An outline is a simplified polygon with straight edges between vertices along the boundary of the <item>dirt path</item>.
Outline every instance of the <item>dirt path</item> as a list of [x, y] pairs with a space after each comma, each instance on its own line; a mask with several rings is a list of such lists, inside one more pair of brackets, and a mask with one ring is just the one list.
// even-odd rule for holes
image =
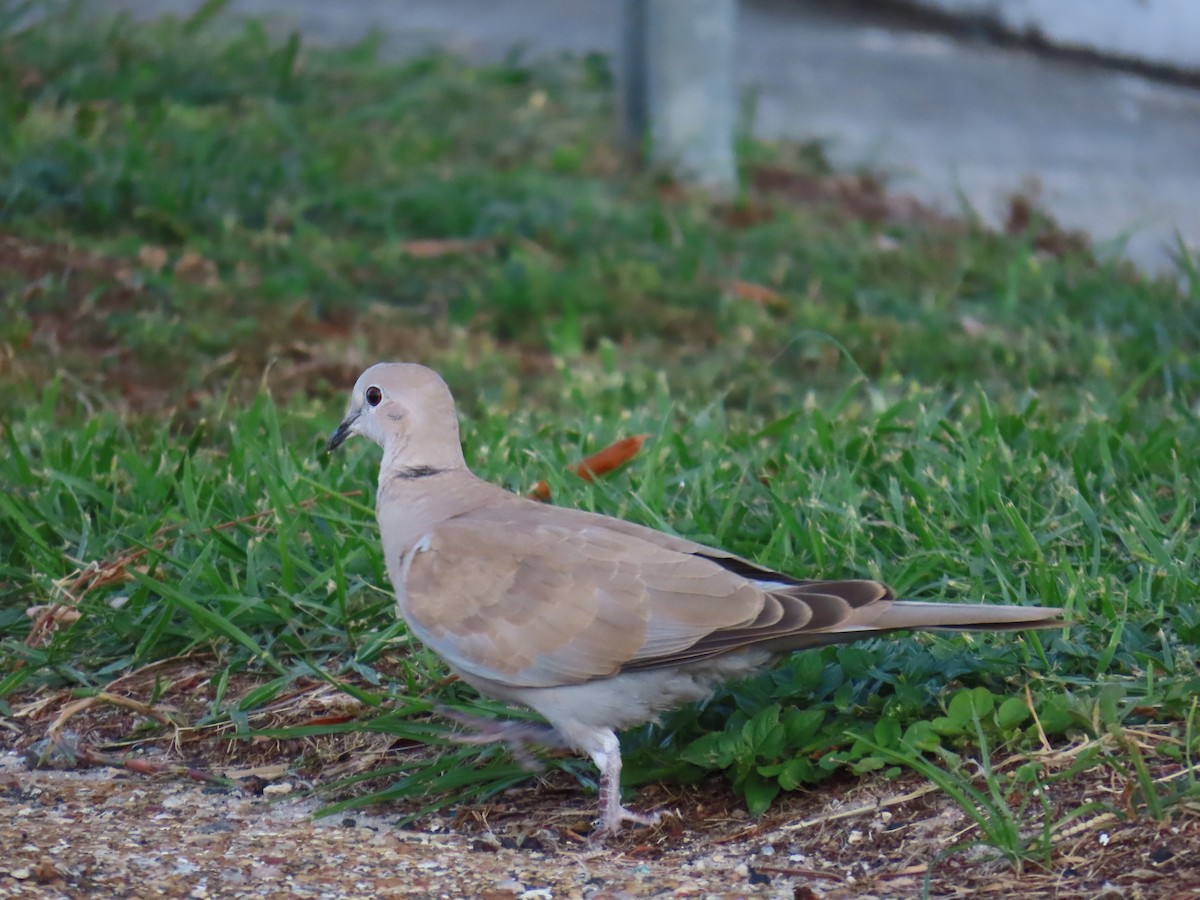
[[919, 780], [848, 782], [815, 793], [793, 795], [761, 821], [749, 821], [719, 784], [690, 791], [655, 786], [638, 793], [639, 803], [683, 809], [683, 819], [658, 830], [636, 832], [608, 845], [583, 838], [590, 802], [571, 784], [537, 783], [516, 789], [491, 806], [463, 809], [454, 820], [430, 818], [411, 830], [395, 827], [396, 813], [313, 819], [317, 803], [289, 793], [290, 781], [276, 781], [263, 798], [178, 779], [144, 777], [107, 769], [79, 771], [29, 771], [20, 755], [0, 753], [0, 897], [401, 897], [566, 898], [671, 897], [891, 897], [919, 895], [928, 865], [934, 864], [933, 894], [1041, 897], [1200, 897], [1200, 830], [1194, 820], [1170, 827], [1144, 822], [1086, 825], [1057, 854], [1053, 873], [1029, 867], [1018, 878], [1004, 862], [989, 861], [980, 849], [936, 857], [965, 836], [963, 813]]
[[[30, 772], [19, 757], [5, 753], [0, 766], [0, 896], [47, 897], [109, 896], [336, 897], [391, 896], [565, 897], [680, 896], [802, 896], [805, 885], [837, 884], [847, 877], [834, 869], [826, 879], [761, 871], [752, 867], [805, 869], [815, 864], [807, 858], [781, 858], [758, 837], [735, 839], [748, 823], [724, 815], [723, 837], [736, 837], [726, 845], [713, 845], [670, 830], [609, 846], [571, 838], [553, 819], [560, 797], [552, 790], [527, 821], [492, 832], [478, 809], [468, 815], [469, 822], [426, 821], [421, 831], [395, 828], [395, 816], [366, 815], [313, 819], [317, 802], [276, 793], [274, 799], [248, 796], [188, 782], [141, 777], [108, 770]], [[536, 802], [536, 789], [519, 791]], [[579, 810], [565, 815], [578, 821]]]

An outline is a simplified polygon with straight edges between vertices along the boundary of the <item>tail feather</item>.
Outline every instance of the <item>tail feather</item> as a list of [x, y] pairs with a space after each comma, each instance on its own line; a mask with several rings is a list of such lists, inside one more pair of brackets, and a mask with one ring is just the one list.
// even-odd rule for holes
[[938, 603], [915, 601], [895, 601], [867, 626], [869, 630], [1021, 630], [1060, 627], [1067, 623], [1061, 609], [1030, 606], [1012, 606], [977, 604]]
[[739, 575], [746, 571], [759, 576], [752, 580], [765, 593], [763, 613], [753, 621], [729, 628], [717, 628], [698, 637], [693, 643], [661, 654], [647, 654], [624, 664], [620, 671], [628, 671], [694, 664], [742, 650], [754, 650], [777, 654], [883, 636], [897, 631], [1015, 631], [1061, 627], [1068, 624], [1062, 610], [1036, 606], [1013, 606], [896, 600], [891, 589], [876, 580], [858, 579], [822, 581], [793, 579], [736, 560], [736, 567], [721, 558], [709, 558]]
[[[1008, 606], [895, 600], [887, 588], [875, 582], [827, 582], [816, 585], [798, 585], [787, 589], [787, 593], [809, 605], [820, 605], [829, 594], [841, 598], [852, 597], [850, 613], [831, 627], [798, 629], [790, 633], [765, 635], [754, 644], [774, 652], [788, 652], [883, 636], [898, 631], [1018, 631], [1062, 627], [1068, 623], [1061, 609], [1032, 606]], [[878, 590], [873, 600], [863, 587], [874, 584]], [[846, 584], [853, 584], [849, 591], [843, 589]]]

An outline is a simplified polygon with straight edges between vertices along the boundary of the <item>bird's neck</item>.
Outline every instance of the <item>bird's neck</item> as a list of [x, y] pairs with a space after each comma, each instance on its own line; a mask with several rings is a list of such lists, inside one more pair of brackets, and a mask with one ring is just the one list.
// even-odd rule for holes
[[395, 480], [407, 480], [418, 481], [447, 472], [468, 471], [460, 445], [456, 442], [442, 445], [415, 447], [410, 443], [390, 443], [385, 446], [379, 472], [380, 487]]

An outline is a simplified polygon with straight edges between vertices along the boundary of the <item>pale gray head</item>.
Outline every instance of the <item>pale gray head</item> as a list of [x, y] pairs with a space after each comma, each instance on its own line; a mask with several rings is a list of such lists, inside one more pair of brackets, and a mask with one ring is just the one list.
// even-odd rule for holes
[[448, 387], [437, 373], [421, 365], [405, 363], [379, 363], [365, 370], [354, 386], [347, 414], [328, 442], [327, 451], [333, 451], [352, 435], [361, 434], [384, 448], [384, 466], [409, 467], [456, 468], [464, 466], [455, 405]]

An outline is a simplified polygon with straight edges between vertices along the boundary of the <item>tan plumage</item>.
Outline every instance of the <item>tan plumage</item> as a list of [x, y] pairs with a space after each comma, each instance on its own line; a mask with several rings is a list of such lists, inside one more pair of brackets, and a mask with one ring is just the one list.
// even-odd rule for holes
[[431, 370], [414, 364], [379, 364], [365, 371], [355, 386], [347, 416], [329, 441], [331, 451], [352, 434], [364, 434], [383, 447], [376, 510], [389, 574], [397, 594], [399, 611], [414, 633], [480, 692], [532, 708], [544, 716], [564, 743], [591, 756], [600, 769], [603, 829], [614, 833], [623, 821], [653, 821], [619, 805], [620, 750], [615, 731], [650, 720], [669, 708], [707, 696], [720, 681], [747, 673], [782, 653], [905, 629], [1024, 629], [1062, 625], [1061, 612], [1044, 608], [897, 601], [888, 587], [870, 580], [810, 581], [775, 572], [723, 551], [611, 517], [543, 505], [477, 479], [464, 464], [453, 400], [443, 380]]

